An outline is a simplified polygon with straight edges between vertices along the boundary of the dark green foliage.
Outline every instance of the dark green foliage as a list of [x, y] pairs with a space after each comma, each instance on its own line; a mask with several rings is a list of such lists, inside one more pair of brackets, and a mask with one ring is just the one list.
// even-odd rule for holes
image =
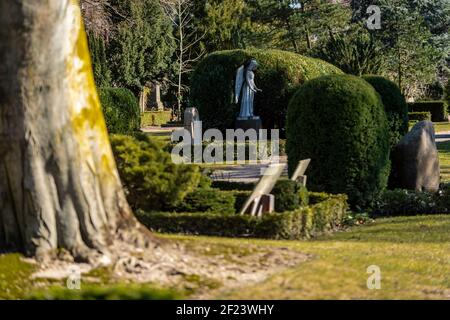
[[370, 83], [375, 89], [381, 97], [387, 116], [391, 134], [390, 138], [391, 144], [391, 149], [397, 145], [400, 140], [408, 131], [408, 106], [404, 97], [397, 85], [393, 82], [383, 77], [374, 75], [367, 75], [362, 78]]
[[102, 38], [94, 36], [93, 34], [88, 34], [88, 39], [89, 47], [91, 55], [94, 76], [97, 87], [110, 87], [112, 79], [111, 78], [111, 72], [107, 58], [106, 47], [105, 41]]
[[172, 112], [170, 111], [152, 111], [148, 112], [144, 112], [141, 116], [141, 127], [154, 126], [158, 126], [166, 124], [171, 121]]
[[385, 56], [382, 53], [383, 49], [380, 42], [364, 27], [357, 25], [351, 25], [354, 27], [337, 34], [330, 32], [328, 40], [321, 46], [316, 49], [315, 56], [336, 66], [343, 70], [345, 73], [360, 76], [364, 74], [378, 74], [383, 70]]
[[281, 213], [269, 214], [260, 219], [249, 215], [224, 215], [209, 213], [159, 213], [138, 211], [137, 216], [142, 223], [151, 229], [159, 232], [193, 234], [233, 237], [251, 237], [271, 239], [303, 239], [316, 236], [338, 229], [342, 225], [342, 221], [348, 208], [345, 195], [329, 195], [324, 201], [310, 207], [303, 207], [293, 211]]
[[327, 74], [338, 74], [343, 73], [337, 68], [320, 60], [301, 56], [293, 53], [276, 50], [263, 50], [254, 49], [250, 50], [236, 50], [215, 52], [209, 55], [199, 63], [192, 77], [191, 96], [191, 105], [198, 108], [202, 119], [204, 129], [215, 128], [222, 130], [229, 128], [234, 128], [234, 122], [241, 107], [233, 102], [234, 87], [236, 72], [238, 68], [251, 58], [255, 58], [260, 65], [255, 74], [255, 82], [263, 91], [255, 95], [255, 114], [261, 116], [264, 128], [284, 128], [288, 102], [299, 85], [310, 79]]
[[408, 104], [410, 112], [431, 112], [432, 121], [435, 122], [448, 121], [448, 104], [444, 101], [419, 101], [421, 102], [410, 103]]
[[423, 121], [431, 121], [432, 115], [431, 117], [431, 112], [410, 112], [409, 114], [408, 112], [409, 121], [414, 121], [418, 122]]
[[450, 79], [447, 83], [445, 90], [445, 94], [447, 105], [450, 106]]
[[211, 186], [218, 189], [223, 190], [240, 190], [244, 191], [247, 190], [252, 190], [255, 186], [255, 184], [251, 183], [238, 182], [226, 181], [213, 181]]
[[450, 189], [444, 189], [435, 194], [423, 192], [419, 193], [407, 190], [395, 189], [397, 190], [391, 190], [385, 191], [377, 202], [377, 205], [374, 209], [373, 215], [378, 216], [403, 216], [425, 214], [441, 214], [450, 212]]
[[191, 213], [194, 212], [205, 212], [219, 214], [223, 215], [235, 213], [235, 198], [233, 193], [210, 188], [203, 189], [199, 188], [193, 192], [189, 193], [184, 199], [177, 207], [173, 208], [174, 211], [179, 212]]
[[381, 99], [372, 86], [362, 79], [354, 76], [341, 75], [323, 77], [309, 81], [300, 88], [290, 102], [287, 121], [287, 150], [290, 174], [292, 174], [301, 159], [312, 158], [308, 178], [309, 188], [315, 191], [324, 191], [334, 193], [344, 193], [348, 194], [352, 206], [357, 209], [371, 205], [376, 197], [386, 186], [390, 169], [389, 152], [389, 132], [387, 119]]
[[308, 206], [308, 194], [306, 189], [298, 183], [294, 181], [286, 179], [278, 181], [274, 187], [271, 193], [275, 196], [275, 211], [280, 212], [291, 211], [297, 209], [301, 206]]
[[117, 16], [115, 22], [116, 32], [115, 36], [111, 39], [109, 48], [111, 53], [110, 61], [113, 73], [115, 84], [129, 88], [136, 93], [148, 82], [159, 78], [171, 69], [171, 61], [174, 45], [172, 38], [168, 36], [172, 33], [172, 28], [170, 20], [164, 12], [158, 0], [111, 0], [110, 5], [118, 12], [124, 13], [120, 16]]
[[249, 198], [252, 192], [253, 191], [245, 191], [239, 190], [236, 190], [232, 191], [235, 198], [235, 211], [236, 213], [240, 212], [248, 198]]
[[107, 127], [110, 134], [130, 134], [140, 130], [140, 114], [138, 102], [136, 98], [130, 90], [123, 88], [103, 88], [98, 90], [101, 103]]
[[57, 287], [31, 294], [27, 299], [36, 300], [171, 300], [180, 298], [178, 294], [170, 290], [162, 289], [158, 289], [146, 286], [129, 285], [125, 286], [106, 286], [108, 287], [90, 285], [85, 288], [84, 284], [82, 290], [71, 290]]
[[426, 88], [424, 93], [421, 100], [432, 101], [445, 99], [445, 89], [443, 83], [440, 82], [436, 80], [436, 81], [426, 85]]
[[174, 207], [181, 203], [185, 197], [197, 187], [201, 179], [201, 174], [199, 168], [195, 166], [185, 165], [175, 165], [172, 161], [169, 153], [164, 151], [162, 146], [150, 140], [149, 136], [141, 135], [135, 137], [118, 135], [113, 135], [110, 139], [120, 176], [123, 184], [127, 192], [127, 199], [133, 209], [156, 210], [166, 210]]

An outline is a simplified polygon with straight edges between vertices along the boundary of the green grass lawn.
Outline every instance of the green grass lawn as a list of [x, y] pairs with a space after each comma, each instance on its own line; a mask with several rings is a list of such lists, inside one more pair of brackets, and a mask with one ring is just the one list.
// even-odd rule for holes
[[450, 141], [446, 142], [440, 143], [437, 144], [439, 150], [440, 160], [441, 172], [442, 182], [445, 183], [450, 183]]
[[[338, 233], [334, 235], [311, 241], [273, 241], [171, 236], [173, 239], [196, 242], [201, 247], [212, 243], [239, 246], [252, 245], [286, 247], [309, 254], [313, 257], [308, 261], [274, 276], [259, 284], [217, 294], [212, 298], [237, 299], [450, 299], [450, 216], [422, 216], [378, 220], [373, 225], [357, 227], [350, 231]], [[382, 275], [381, 290], [368, 290], [366, 284], [368, 275], [366, 271], [369, 265], [380, 266]]]
[[[210, 298], [229, 299], [450, 299], [450, 215], [438, 215], [381, 219], [370, 225], [355, 227], [351, 230], [309, 241], [279, 241], [164, 235], [168, 239], [184, 242], [194, 250], [199, 251], [206, 247], [215, 248], [210, 254], [225, 257], [230, 250], [239, 252], [248, 247], [269, 248], [274, 247], [287, 248], [311, 255], [310, 259], [292, 268], [286, 269], [258, 284], [224, 291], [212, 286]], [[37, 282], [29, 278], [35, 267], [20, 260], [19, 255], [0, 255], [0, 298], [24, 298], [33, 290], [55, 285], [55, 283]], [[370, 264], [381, 267], [381, 290], [369, 290], [365, 284], [369, 275], [365, 272]]]
[[440, 122], [438, 123], [434, 123], [435, 127], [435, 131], [437, 132], [441, 132], [450, 131], [450, 122]]

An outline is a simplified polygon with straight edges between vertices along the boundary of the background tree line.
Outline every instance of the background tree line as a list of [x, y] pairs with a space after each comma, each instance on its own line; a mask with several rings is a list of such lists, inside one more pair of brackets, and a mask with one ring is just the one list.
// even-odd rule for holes
[[[445, 0], [239, 0], [81, 0], [94, 64], [96, 81], [99, 86], [113, 86], [129, 88], [137, 95], [143, 86], [152, 81], [159, 81], [165, 89], [165, 101], [179, 111], [187, 105], [190, 73], [204, 55], [215, 51], [250, 47], [285, 50], [323, 59], [339, 67], [345, 72], [356, 75], [369, 74], [380, 74], [394, 80], [409, 99], [432, 98], [442, 98], [444, 85], [450, 75], [450, 41], [449, 37], [450, 17], [450, 2]], [[369, 30], [365, 25], [368, 17], [367, 8], [371, 3], [381, 7], [381, 30]]]

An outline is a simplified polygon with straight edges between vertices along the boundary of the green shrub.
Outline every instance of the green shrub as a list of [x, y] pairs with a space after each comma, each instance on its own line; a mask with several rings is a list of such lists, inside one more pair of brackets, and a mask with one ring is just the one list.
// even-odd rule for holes
[[339, 69], [321, 60], [305, 57], [294, 53], [276, 50], [268, 50], [252, 49], [250, 50], [236, 50], [215, 52], [209, 55], [199, 63], [192, 77], [190, 95], [191, 105], [198, 108], [205, 129], [214, 128], [221, 130], [234, 127], [234, 122], [240, 107], [233, 102], [234, 86], [237, 69], [249, 59], [254, 58], [258, 61], [259, 66], [255, 74], [255, 82], [263, 91], [255, 96], [255, 114], [261, 117], [264, 128], [284, 128], [288, 102], [299, 85], [310, 79], [327, 74], [342, 74]]
[[423, 214], [440, 214], [450, 212], [450, 189], [446, 189], [442, 190], [437, 193], [418, 192], [399, 189], [394, 190], [388, 190], [383, 193], [377, 202], [377, 206], [374, 208], [373, 215], [378, 216], [405, 216]]
[[431, 112], [431, 120], [434, 122], [448, 121], [448, 104], [444, 101], [420, 101], [422, 102], [408, 103], [410, 113], [411, 112]]
[[27, 298], [33, 300], [171, 300], [180, 298], [176, 293], [170, 290], [162, 289], [158, 289], [146, 286], [128, 285], [105, 286], [100, 286], [88, 285], [90, 286], [85, 286], [80, 290], [71, 290], [63, 288], [53, 288], [43, 291], [33, 293]]
[[99, 91], [99, 96], [101, 103], [107, 127], [110, 134], [130, 134], [139, 131], [140, 127], [140, 112], [138, 102], [136, 98], [130, 90], [123, 88], [101, 88]]
[[188, 194], [180, 204], [172, 209], [178, 212], [184, 212], [188, 213], [197, 212], [209, 212], [219, 214], [235, 214], [235, 198], [233, 193], [219, 190], [217, 189], [204, 189], [200, 188]]
[[409, 120], [413, 122], [427, 121], [431, 121], [431, 112], [410, 112], [409, 115]]
[[252, 237], [270, 239], [302, 239], [317, 236], [340, 228], [348, 208], [346, 195], [329, 195], [324, 201], [309, 207], [302, 207], [292, 211], [281, 213], [267, 214], [260, 219], [249, 215], [224, 215], [208, 213], [179, 213], [149, 212], [137, 211], [137, 217], [142, 223], [151, 229], [159, 232], [208, 235], [213, 236], [240, 237]]
[[228, 181], [219, 181], [217, 180], [212, 182], [211, 186], [212, 188], [216, 188], [222, 190], [230, 190], [228, 191], [235, 190], [239, 190], [244, 191], [253, 190], [255, 186], [255, 184], [251, 183], [240, 182]]
[[369, 75], [363, 77], [363, 79], [370, 83], [375, 89], [381, 97], [388, 120], [391, 134], [390, 138], [391, 144], [391, 149], [396, 146], [402, 137], [407, 134], [409, 129], [408, 116], [408, 106], [404, 97], [397, 85], [393, 82], [381, 76]]
[[379, 96], [372, 86], [362, 79], [354, 76], [344, 75], [335, 75], [322, 77], [309, 81], [300, 88], [290, 102], [287, 121], [287, 150], [290, 174], [292, 174], [301, 159], [312, 158], [311, 164], [309, 168], [308, 183], [311, 190], [348, 194], [351, 203], [354, 208], [358, 209], [370, 206], [379, 194], [386, 187], [390, 169], [389, 152], [389, 134], [387, 118], [383, 105]]
[[280, 212], [291, 211], [297, 209], [301, 206], [308, 206], [308, 193], [305, 187], [294, 181], [286, 179], [282, 179], [277, 182], [273, 189], [271, 193], [275, 196], [275, 211]]
[[151, 111], [149, 112], [144, 112], [141, 116], [141, 127], [156, 126], [160, 126], [166, 124], [171, 121], [171, 115], [172, 115], [171, 111]]
[[235, 200], [235, 211], [236, 213], [240, 212], [248, 198], [249, 198], [252, 192], [253, 191], [235, 190], [233, 191], [228, 191], [232, 193], [233, 193]]
[[149, 137], [141, 134], [134, 137], [119, 135], [111, 135], [111, 143], [121, 179], [127, 193], [127, 198], [130, 204], [134, 209], [157, 210], [166, 210], [177, 205], [191, 192], [198, 186], [201, 180], [201, 174], [198, 167], [189, 165], [177, 165], [173, 164], [169, 153], [165, 152], [162, 146], [155, 142], [151, 141]]

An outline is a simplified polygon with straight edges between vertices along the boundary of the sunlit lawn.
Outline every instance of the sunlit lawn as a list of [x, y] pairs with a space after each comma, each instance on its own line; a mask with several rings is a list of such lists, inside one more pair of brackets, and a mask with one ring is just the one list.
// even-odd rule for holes
[[448, 142], [438, 143], [437, 145], [439, 150], [440, 158], [441, 172], [442, 182], [445, 183], [450, 183], [450, 141], [446, 141]]
[[[215, 243], [238, 246], [253, 245], [285, 247], [313, 255], [311, 260], [272, 277], [262, 283], [218, 294], [214, 298], [239, 299], [450, 299], [450, 216], [424, 216], [417, 217], [382, 219], [369, 226], [357, 227], [351, 231], [340, 233], [314, 241], [272, 241], [193, 237], [171, 237], [179, 240], [194, 241], [200, 246]], [[367, 285], [367, 266], [376, 265], [381, 268], [381, 290], [368, 290]]]
[[440, 122], [438, 123], [434, 123], [435, 127], [435, 131], [437, 132], [441, 132], [450, 131], [450, 122]]
[[[264, 240], [162, 235], [165, 238], [184, 242], [194, 250], [199, 251], [204, 247], [214, 246], [214, 255], [225, 256], [231, 251], [241, 251], [248, 247], [281, 247], [299, 251], [311, 255], [310, 259], [293, 268], [287, 269], [257, 284], [225, 291], [215, 288], [211, 293], [211, 298], [252, 299], [450, 299], [450, 215], [408, 217], [380, 219], [371, 225], [356, 227], [348, 231], [309, 241], [268, 241]], [[19, 255], [0, 255], [0, 298], [24, 298], [33, 290], [55, 284], [30, 280], [30, 276], [35, 267], [19, 260]], [[376, 265], [381, 268], [381, 290], [368, 290], [367, 285], [367, 266]]]

